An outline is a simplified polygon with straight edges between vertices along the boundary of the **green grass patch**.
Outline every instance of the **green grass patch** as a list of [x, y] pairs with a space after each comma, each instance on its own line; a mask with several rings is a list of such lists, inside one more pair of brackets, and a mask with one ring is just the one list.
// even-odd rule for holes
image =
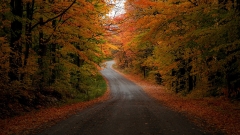
[[86, 79], [84, 83], [83, 85], [82, 83], [82, 90], [80, 91], [76, 90], [74, 98], [67, 99], [64, 104], [69, 104], [81, 102], [92, 100], [96, 98], [100, 97], [105, 93], [107, 89], [107, 85], [106, 82], [103, 77], [99, 74], [89, 79]]

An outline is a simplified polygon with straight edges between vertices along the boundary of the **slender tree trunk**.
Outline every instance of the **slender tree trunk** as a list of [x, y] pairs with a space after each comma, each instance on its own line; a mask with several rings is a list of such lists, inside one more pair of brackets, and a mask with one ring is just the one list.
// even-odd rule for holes
[[26, 6], [27, 18], [28, 19], [26, 23], [26, 48], [24, 62], [24, 66], [28, 65], [27, 64], [27, 61], [29, 57], [29, 50], [32, 46], [32, 31], [31, 29], [32, 25], [31, 20], [32, 22], [33, 16], [34, 0], [31, 1], [33, 2], [27, 2]]
[[147, 72], [146, 74], [147, 70], [146, 72], [147, 69], [146, 66], [143, 66], [142, 68], [141, 66], [143, 73], [145, 79], [147, 76]]
[[[77, 88], [75, 88], [79, 90], [80, 88], [80, 75], [79, 74], [81, 73], [77, 74], [78, 78], [77, 76], [77, 81], [78, 85], [77, 83]], [[81, 63], [80, 56], [79, 55], [75, 56], [77, 57], [77, 59], [76, 63], [79, 68], [81, 64], [79, 63]]]
[[[33, 2], [27, 2], [26, 5], [26, 15], [27, 19], [25, 27], [26, 33], [25, 31], [26, 39], [26, 43], [25, 47], [24, 58], [23, 67], [26, 68], [28, 59], [29, 57], [29, 51], [32, 46], [32, 31], [31, 26], [32, 28], [32, 22], [31, 22], [33, 19], [34, 2], [34, 0], [31, 1]], [[21, 79], [23, 80], [26, 74], [26, 71], [25, 73], [21, 75]]]
[[237, 2], [236, 3], [236, 7], [237, 11], [240, 11], [240, 0], [236, 0]]
[[[46, 51], [47, 49], [44, 43], [43, 34], [43, 29], [41, 28], [39, 32], [39, 57], [40, 55], [39, 63], [39, 67], [42, 69], [44, 67], [43, 62], [43, 57], [46, 56]], [[41, 17], [39, 21], [40, 21], [40, 27], [43, 27], [43, 23], [41, 22], [43, 22], [43, 18]]]
[[[51, 64], [53, 64], [54, 66], [52, 70], [51, 78], [50, 82], [51, 84], [55, 82], [56, 76], [56, 71], [55, 67], [56, 61], [57, 63], [56, 58], [56, 45], [57, 47], [56, 43], [52, 43], [51, 46], [51, 54], [52, 60], [51, 58], [52, 62]], [[56, 26], [56, 20], [53, 20], [52, 23], [52, 27], [55, 28]]]
[[23, 67], [22, 66], [22, 58], [21, 60], [22, 49], [21, 42], [19, 41], [21, 37], [22, 33], [22, 23], [19, 19], [21, 18], [22, 18], [23, 12], [23, 5], [22, 0], [11, 0], [10, 4], [11, 6], [11, 10], [14, 15], [19, 18], [17, 19], [14, 19], [11, 23], [11, 35], [10, 44], [11, 50], [9, 62], [10, 66], [9, 77], [11, 81], [20, 80], [19, 68]]
[[231, 2], [231, 8], [235, 8], [235, 4], [234, 0], [230, 0]]
[[[39, 19], [40, 30], [39, 31], [39, 59], [38, 61], [40, 73], [40, 90], [44, 90], [43, 89], [47, 83], [46, 74], [47, 73], [46, 62], [47, 48], [45, 43], [44, 42], [43, 29], [44, 23], [42, 15]], [[45, 0], [43, 0], [43, 2], [40, 8], [41, 9], [41, 13], [44, 8], [44, 6]]]

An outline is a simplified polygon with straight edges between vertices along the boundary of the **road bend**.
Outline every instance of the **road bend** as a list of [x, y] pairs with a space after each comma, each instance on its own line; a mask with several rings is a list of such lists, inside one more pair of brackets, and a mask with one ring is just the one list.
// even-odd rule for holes
[[78, 113], [65, 120], [64, 120], [40, 133], [38, 135], [199, 135], [208, 134], [203, 131], [198, 127], [192, 123], [185, 117], [181, 114], [170, 109], [161, 104], [147, 95], [143, 92], [142, 88], [125, 78], [121, 75], [113, 70], [112, 67], [115, 61], [108, 61], [105, 68], [101, 72], [104, 77], [108, 80], [111, 93], [111, 98], [107, 101], [97, 104]]

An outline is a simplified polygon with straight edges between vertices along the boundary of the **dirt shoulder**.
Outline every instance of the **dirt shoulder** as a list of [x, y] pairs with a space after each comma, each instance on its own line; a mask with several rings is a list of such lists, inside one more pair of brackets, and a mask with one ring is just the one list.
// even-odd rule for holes
[[45, 109], [40, 110], [35, 112], [31, 112], [21, 116], [17, 116], [15, 117], [2, 120], [0, 120], [0, 131], [1, 131], [0, 135], [12, 135], [12, 134], [16, 135], [20, 135], [33, 134], [47, 127], [49, 127], [53, 125], [61, 120], [65, 119], [74, 114], [84, 109], [93, 105], [104, 101], [108, 99], [109, 97], [109, 89], [108, 89], [103, 96], [100, 97], [96, 99], [90, 101], [72, 104], [59, 107], [53, 107]]
[[229, 135], [236, 135], [240, 134], [240, 105], [239, 101], [234, 103], [224, 98], [206, 98], [196, 99], [187, 97], [183, 97], [169, 92], [162, 86], [160, 86], [149, 81], [144, 80], [140, 78], [136, 75], [129, 75], [121, 74], [123, 75], [130, 80], [141, 86], [147, 94], [154, 98], [165, 105], [179, 112], [184, 114], [195, 123], [199, 126], [200, 126], [213, 133], [214, 134], [219, 134], [219, 131]]

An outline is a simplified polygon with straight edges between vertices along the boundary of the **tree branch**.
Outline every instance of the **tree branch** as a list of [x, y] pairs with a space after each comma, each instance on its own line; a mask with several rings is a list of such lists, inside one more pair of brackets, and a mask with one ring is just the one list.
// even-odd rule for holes
[[[54, 27], [53, 33], [44, 41], [44, 43], [48, 43], [51, 39], [53, 37], [55, 30], [56, 32], [57, 27]], [[71, 18], [70, 16], [69, 18], [65, 19], [61, 24], [61, 25], [65, 22]]]
[[192, 0], [188, 0], [189, 2], [196, 6], [198, 6], [198, 3], [195, 1], [194, 3]]
[[[44, 25], [49, 22], [61, 16], [67, 12], [73, 5], [76, 1], [77, 0], [74, 0], [71, 4], [71, 5], [58, 15], [45, 21], [46, 22], [42, 22], [42, 25]], [[40, 24], [40, 21], [38, 22], [34, 25], [31, 27], [31, 31], [33, 29]]]

